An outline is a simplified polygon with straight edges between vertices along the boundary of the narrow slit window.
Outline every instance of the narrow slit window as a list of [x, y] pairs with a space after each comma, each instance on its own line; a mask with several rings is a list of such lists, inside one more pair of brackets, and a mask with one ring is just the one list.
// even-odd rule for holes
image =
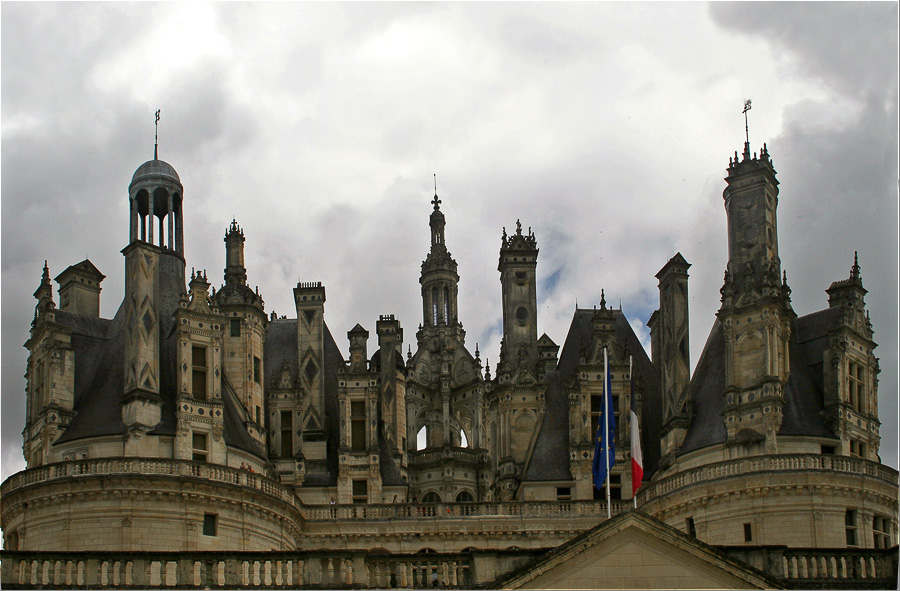
[[192, 396], [197, 400], [207, 400], [207, 351], [206, 347], [195, 345], [192, 348]]

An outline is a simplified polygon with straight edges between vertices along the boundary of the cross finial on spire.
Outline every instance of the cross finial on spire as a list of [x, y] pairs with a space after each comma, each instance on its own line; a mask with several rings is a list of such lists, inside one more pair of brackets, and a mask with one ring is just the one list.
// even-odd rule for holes
[[743, 113], [745, 116], [745, 141], [744, 158], [748, 160], [750, 156], [749, 141], [749, 132], [748, 117], [747, 113], [751, 108], [751, 100], [747, 99], [744, 103]]
[[158, 109], [155, 114], [155, 133], [154, 156], [154, 160], [158, 160], [158, 123], [160, 119], [160, 110]]

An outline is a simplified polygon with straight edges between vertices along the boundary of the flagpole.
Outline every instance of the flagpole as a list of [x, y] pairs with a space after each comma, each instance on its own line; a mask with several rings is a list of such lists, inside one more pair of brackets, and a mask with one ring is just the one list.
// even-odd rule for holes
[[[629, 382], [633, 384], [633, 359], [632, 355], [629, 355]], [[633, 494], [633, 503], [635, 510], [637, 507], [636, 497], [637, 493], [636, 490]], [[630, 417], [633, 421], [637, 416], [636, 411], [633, 413], [635, 417]], [[629, 403], [631, 405], [633, 401], [631, 399]], [[632, 482], [632, 488], [634, 485]], [[634, 411], [633, 407], [631, 410]]]
[[603, 441], [605, 445], [606, 477], [606, 491], [608, 515], [609, 520], [611, 517], [610, 472], [609, 451], [610, 447], [609, 434], [609, 413], [611, 398], [611, 392], [608, 391], [610, 386], [609, 371], [607, 348], [604, 346], [604, 400], [605, 412], [603, 412], [604, 418], [604, 430]]

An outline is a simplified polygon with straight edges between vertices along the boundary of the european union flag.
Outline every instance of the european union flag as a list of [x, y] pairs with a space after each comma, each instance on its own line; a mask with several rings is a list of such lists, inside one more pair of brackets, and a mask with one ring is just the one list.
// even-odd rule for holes
[[[594, 486], [601, 491], [609, 470], [613, 466], [615, 459], [614, 437], [615, 431], [615, 417], [611, 391], [611, 378], [607, 362], [605, 384], [603, 396], [604, 400], [598, 422], [598, 426], [596, 434], [595, 449], [592, 469]], [[604, 435], [604, 427], [608, 429]]]

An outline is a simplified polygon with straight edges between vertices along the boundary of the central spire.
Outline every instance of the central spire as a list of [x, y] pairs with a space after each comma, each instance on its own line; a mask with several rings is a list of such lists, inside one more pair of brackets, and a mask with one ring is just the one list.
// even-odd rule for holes
[[444, 242], [444, 235], [445, 219], [443, 214], [440, 210], [441, 201], [437, 194], [436, 187], [436, 173], [435, 176], [435, 192], [432, 202], [434, 209], [430, 217], [431, 237], [431, 253], [440, 252], [447, 252], [446, 246]]
[[429, 221], [431, 232], [431, 248], [422, 266], [420, 281], [422, 288], [425, 326], [456, 325], [456, 304], [458, 276], [456, 263], [447, 249], [445, 242], [445, 218], [440, 209], [441, 200], [436, 192], [436, 174], [435, 177], [435, 193], [431, 202], [433, 209]]

